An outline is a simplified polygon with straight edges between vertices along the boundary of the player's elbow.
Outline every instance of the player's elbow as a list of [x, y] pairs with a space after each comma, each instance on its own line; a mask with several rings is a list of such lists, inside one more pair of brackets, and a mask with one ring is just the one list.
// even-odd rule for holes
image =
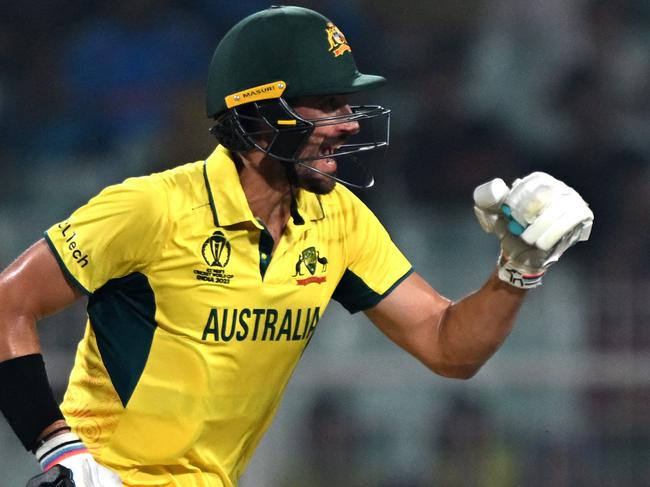
[[438, 363], [434, 364], [427, 364], [428, 368], [438, 375], [448, 378], [463, 380], [468, 380], [474, 377], [479, 371], [481, 369], [482, 363], [478, 364], [474, 363], [460, 364], [456, 363], [456, 364], [447, 363], [445, 364]]
[[466, 380], [470, 379], [477, 374], [485, 362], [481, 357], [471, 356], [465, 353], [446, 353], [440, 347], [434, 348], [435, 352], [425, 354], [418, 357], [423, 364], [434, 373], [443, 377], [455, 379]]

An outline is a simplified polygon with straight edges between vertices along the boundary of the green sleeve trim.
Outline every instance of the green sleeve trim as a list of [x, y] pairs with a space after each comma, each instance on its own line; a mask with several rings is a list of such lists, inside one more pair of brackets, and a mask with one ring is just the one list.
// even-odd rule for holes
[[362, 279], [349, 269], [347, 269], [333, 294], [333, 299], [337, 301], [352, 314], [372, 308], [386, 297], [404, 280], [415, 271], [411, 268], [382, 294], [377, 293], [368, 286]]
[[414, 272], [414, 268], [411, 268], [401, 277], [386, 291], [381, 295], [382, 300], [383, 299], [392, 293], [396, 287], [397, 287], [408, 277]]
[[76, 287], [83, 293], [88, 296], [92, 295], [92, 292], [86, 289], [76, 278], [69, 270], [59, 254], [58, 250], [54, 244], [51, 240], [46, 231], [44, 234], [44, 238], [46, 242], [50, 248], [59, 265], [68, 281]]

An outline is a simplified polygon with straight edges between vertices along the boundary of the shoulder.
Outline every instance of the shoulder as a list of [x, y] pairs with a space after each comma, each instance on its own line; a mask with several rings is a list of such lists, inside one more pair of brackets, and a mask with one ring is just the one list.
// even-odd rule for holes
[[194, 204], [193, 188], [202, 185], [202, 163], [191, 163], [169, 170], [144, 176], [132, 177], [117, 184], [107, 186], [85, 204], [74, 212], [74, 217], [78, 219], [111, 221], [138, 222], [141, 226], [150, 223], [156, 225], [169, 217], [172, 208], [182, 208]]
[[133, 184], [139, 184], [150, 189], [155, 189], [168, 191], [183, 190], [191, 187], [202, 186], [205, 184], [205, 161], [198, 161], [177, 166], [164, 171], [144, 176], [129, 179], [124, 182], [133, 181]]
[[178, 200], [180, 198], [193, 198], [194, 193], [204, 193], [204, 161], [200, 161], [182, 165], [160, 172], [148, 175], [128, 178], [119, 184], [105, 188], [102, 193], [111, 193], [122, 196], [122, 198], [141, 204], [150, 209], [155, 206], [161, 205]]

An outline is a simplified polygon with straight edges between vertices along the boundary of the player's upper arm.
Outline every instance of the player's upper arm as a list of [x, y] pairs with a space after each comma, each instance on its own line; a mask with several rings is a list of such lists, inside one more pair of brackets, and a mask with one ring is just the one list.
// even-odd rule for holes
[[387, 296], [375, 306], [365, 311], [369, 319], [386, 335], [395, 343], [414, 356], [435, 372], [445, 375], [445, 361], [443, 351], [440, 350], [438, 336], [439, 325], [451, 302], [437, 292], [423, 279], [416, 273], [412, 273], [405, 279]]
[[53, 254], [44, 240], [40, 240], [28, 249], [5, 270], [0, 275], [0, 361], [15, 356], [38, 352], [39, 347], [34, 328], [35, 321], [52, 314], [70, 305], [82, 295], [81, 291], [68, 281]]

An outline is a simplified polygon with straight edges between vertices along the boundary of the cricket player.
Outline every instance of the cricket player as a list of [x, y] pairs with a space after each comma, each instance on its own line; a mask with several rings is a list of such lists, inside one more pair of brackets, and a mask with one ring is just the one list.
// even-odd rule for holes
[[[382, 332], [438, 375], [470, 379], [507, 338], [528, 289], [539, 286], [547, 269], [571, 245], [588, 237], [594, 215], [578, 193], [549, 175], [535, 172], [508, 185], [497, 179], [479, 187], [474, 194], [476, 214], [482, 227], [502, 241], [496, 270], [479, 290], [455, 303], [437, 293], [412, 268], [375, 216], [346, 186], [369, 187], [373, 180], [362, 157], [375, 155], [387, 147], [389, 110], [379, 106], [350, 106], [347, 95], [381, 86], [385, 78], [358, 72], [348, 40], [333, 22], [311, 9], [273, 6], [246, 18], [233, 27], [218, 44], [210, 66], [207, 87], [207, 110], [219, 145], [207, 159], [108, 187], [64, 220], [56, 223], [0, 275], [0, 408], [25, 448], [33, 451], [44, 472], [31, 480], [29, 486], [128, 486], [235, 487], [276, 410], [293, 369], [309, 343], [331, 298], [352, 312], [363, 311]], [[85, 294], [88, 298], [88, 323], [78, 349], [62, 405], [52, 398], [36, 331], [36, 321], [67, 306]]]

